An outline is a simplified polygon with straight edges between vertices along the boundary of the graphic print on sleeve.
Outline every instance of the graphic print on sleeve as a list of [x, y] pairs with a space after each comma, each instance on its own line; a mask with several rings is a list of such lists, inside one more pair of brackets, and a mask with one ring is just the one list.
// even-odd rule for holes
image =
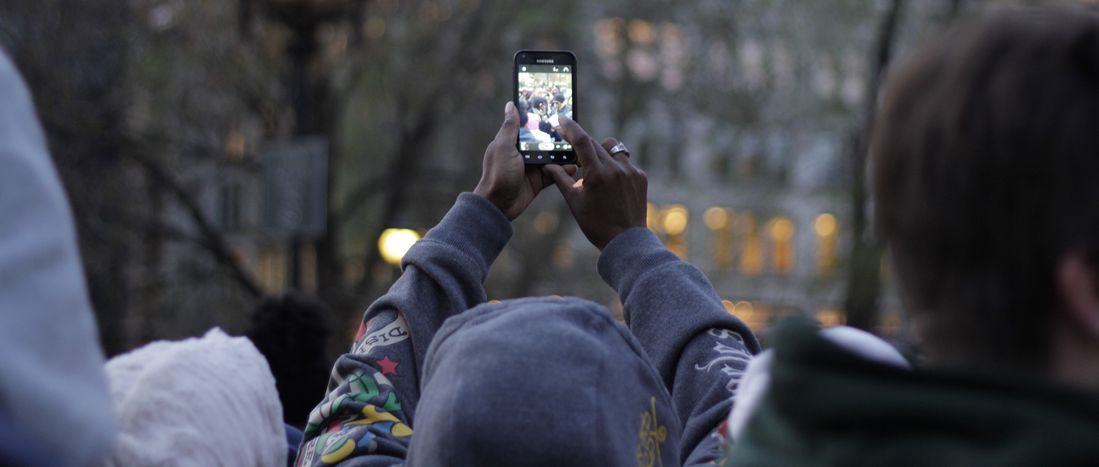
[[748, 363], [753, 357], [746, 347], [742, 336], [729, 330], [715, 328], [706, 332], [717, 339], [708, 360], [695, 365], [695, 370], [708, 372], [715, 368], [728, 377], [725, 387], [729, 392], [734, 393], [741, 377]]
[[300, 467], [336, 464], [354, 454], [381, 453], [386, 451], [403, 452], [413, 431], [403, 420], [403, 413], [392, 384], [386, 377], [375, 369], [369, 368], [362, 371], [354, 371], [311, 414], [305, 430], [306, 439], [313, 438], [303, 446], [296, 465]]

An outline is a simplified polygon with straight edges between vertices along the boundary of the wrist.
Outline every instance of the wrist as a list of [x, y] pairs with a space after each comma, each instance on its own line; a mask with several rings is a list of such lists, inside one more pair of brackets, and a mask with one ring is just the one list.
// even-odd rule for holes
[[600, 243], [594, 245], [601, 251], [604, 250], [604, 248], [624, 233], [637, 227], [646, 227], [643, 225], [632, 225], [630, 226], [616, 226], [606, 230], [600, 237]]
[[[494, 190], [482, 183], [479, 183], [472, 192], [488, 202], [506, 216], [506, 212], [504, 208], [494, 195]], [[512, 220], [509, 215], [509, 220]]]

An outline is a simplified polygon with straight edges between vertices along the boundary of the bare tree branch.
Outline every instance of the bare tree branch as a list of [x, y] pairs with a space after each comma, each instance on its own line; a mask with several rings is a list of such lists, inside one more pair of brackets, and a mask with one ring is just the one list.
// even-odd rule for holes
[[[435, 82], [430, 90], [426, 91], [422, 87], [414, 91], [415, 95], [404, 94], [402, 101], [396, 107], [419, 119], [403, 128], [393, 157], [390, 161], [382, 179], [391, 182], [383, 185], [382, 206], [373, 231], [367, 238], [378, 238], [383, 230], [393, 223], [406, 202], [404, 184], [399, 181], [412, 179], [417, 168], [415, 164], [421, 154], [428, 138], [440, 123], [442, 112], [437, 108], [433, 111], [430, 106], [437, 104], [448, 90], [447, 85], [455, 80], [452, 75]], [[491, 9], [480, 7], [481, 11], [472, 13], [456, 36], [464, 39], [453, 53], [443, 53], [448, 61], [439, 65], [439, 69], [478, 69], [477, 63], [485, 59], [482, 51], [488, 50], [485, 43], [491, 38], [496, 38], [495, 31], [500, 15]], [[363, 260], [364, 270], [369, 271], [382, 260], [378, 248], [369, 248]], [[356, 295], [366, 295], [373, 284], [372, 276], [367, 272], [354, 289]], [[408, 105], [414, 100], [422, 104], [418, 106]]]
[[212, 255], [215, 260], [227, 268], [231, 276], [242, 288], [252, 296], [257, 298], [263, 295], [264, 291], [257, 281], [232, 252], [222, 232], [215, 228], [202, 209], [197, 199], [176, 180], [160, 163], [135, 151], [124, 151], [123, 154], [131, 159], [146, 170], [155, 183], [173, 195], [185, 209], [196, 226], [201, 239], [200, 244]]

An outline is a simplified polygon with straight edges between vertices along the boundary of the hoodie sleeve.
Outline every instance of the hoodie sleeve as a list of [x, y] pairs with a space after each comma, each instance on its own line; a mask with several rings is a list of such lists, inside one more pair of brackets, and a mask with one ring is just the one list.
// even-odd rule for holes
[[600, 274], [618, 293], [624, 306], [626, 322], [651, 359], [672, 396], [682, 426], [681, 457], [687, 465], [705, 464], [721, 457], [721, 450], [717, 430], [730, 411], [737, 385], [749, 359], [759, 351], [759, 344], [749, 328], [725, 309], [707, 278], [697, 269], [666, 249], [656, 236], [646, 228], [638, 227], [618, 235], [604, 248], [598, 264]]
[[438, 328], [449, 317], [464, 311], [486, 300], [483, 282], [490, 266], [512, 235], [508, 219], [491, 203], [472, 193], [463, 193], [440, 223], [410, 249], [402, 261], [402, 275], [387, 292], [370, 306], [365, 313], [355, 340], [349, 352], [338, 359], [333, 369], [326, 397], [310, 414], [296, 466], [342, 465], [347, 466], [382, 466], [402, 463], [412, 434], [415, 407], [419, 399], [419, 379], [425, 353]]

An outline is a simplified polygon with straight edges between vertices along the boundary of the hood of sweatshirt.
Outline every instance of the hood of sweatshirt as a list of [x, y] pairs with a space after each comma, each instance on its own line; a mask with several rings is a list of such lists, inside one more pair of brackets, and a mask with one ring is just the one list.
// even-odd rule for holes
[[769, 388], [742, 435], [729, 449], [726, 465], [810, 466], [909, 465], [964, 466], [1001, 465], [1092, 465], [1099, 456], [1099, 398], [1093, 395], [1012, 375], [983, 375], [952, 372], [913, 371], [864, 359], [820, 336], [811, 326], [787, 322], [774, 333], [774, 357]]
[[0, 52], [0, 152], [0, 417], [39, 447], [29, 449], [42, 451], [48, 456], [50, 465], [77, 466], [98, 464], [110, 448], [116, 429], [103, 368], [104, 360], [83, 275], [70, 208], [53, 165], [28, 90], [10, 60]]
[[480, 465], [547, 466], [575, 465], [628, 466], [678, 465], [680, 428], [667, 390], [635, 338], [622, 324], [614, 321], [606, 308], [586, 300], [546, 297], [483, 304], [445, 321], [426, 354], [420, 398], [408, 460], [409, 465]]

